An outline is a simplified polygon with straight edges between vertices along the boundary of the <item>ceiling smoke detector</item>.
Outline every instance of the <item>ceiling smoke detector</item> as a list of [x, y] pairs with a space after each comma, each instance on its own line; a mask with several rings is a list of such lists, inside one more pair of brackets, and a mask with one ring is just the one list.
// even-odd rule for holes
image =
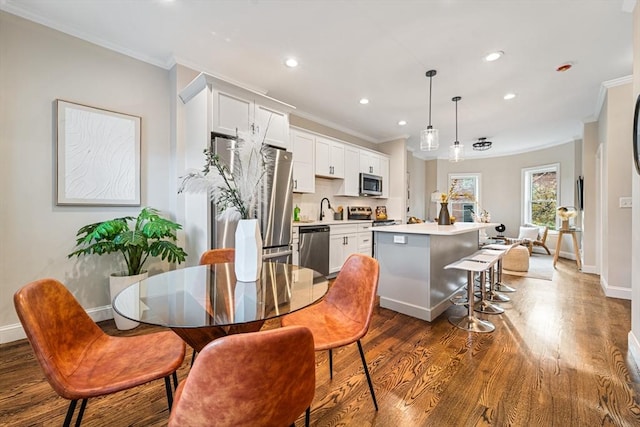
[[487, 141], [487, 137], [480, 137], [482, 138], [478, 138], [478, 141], [472, 144], [473, 150], [478, 151], [485, 151], [491, 148], [492, 147], [492, 143], [491, 141]]

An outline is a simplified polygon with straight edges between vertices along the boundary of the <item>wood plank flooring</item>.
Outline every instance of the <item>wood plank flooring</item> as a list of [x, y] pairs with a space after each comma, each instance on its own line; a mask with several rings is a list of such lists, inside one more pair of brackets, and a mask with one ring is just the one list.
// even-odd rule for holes
[[[363, 342], [380, 408], [378, 412], [374, 410], [356, 344], [334, 351], [334, 379], [329, 380], [327, 353], [317, 353], [317, 387], [311, 415], [311, 425], [319, 426], [640, 426], [640, 372], [627, 352], [627, 335], [630, 329], [630, 301], [604, 298], [597, 276], [577, 273], [574, 261], [560, 260], [553, 281], [507, 276], [508, 282], [519, 290], [511, 295], [512, 302], [504, 304], [505, 315], [483, 316], [496, 324], [496, 332], [488, 334], [467, 333], [452, 326], [447, 320], [448, 315], [464, 311], [464, 307], [452, 307], [431, 324], [381, 308], [376, 309], [370, 331]], [[0, 426], [60, 426], [69, 402], [58, 397], [46, 382], [27, 342], [21, 341], [0, 346]], [[83, 426], [165, 426], [168, 415], [163, 381], [158, 381], [125, 392], [89, 401]], [[142, 327], [126, 333], [116, 331], [111, 320], [100, 324], [109, 334], [129, 334], [153, 331], [158, 328]], [[189, 354], [178, 374], [183, 380], [189, 371]], [[265, 328], [278, 326], [272, 321]], [[305, 424], [300, 417], [297, 426]]]

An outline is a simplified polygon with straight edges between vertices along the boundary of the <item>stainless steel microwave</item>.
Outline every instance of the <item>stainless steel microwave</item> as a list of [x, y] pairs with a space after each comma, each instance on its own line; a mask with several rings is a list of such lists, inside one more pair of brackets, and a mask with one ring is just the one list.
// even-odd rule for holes
[[382, 177], [380, 176], [369, 174], [364, 173], [360, 173], [360, 183], [359, 190], [360, 196], [382, 196]]

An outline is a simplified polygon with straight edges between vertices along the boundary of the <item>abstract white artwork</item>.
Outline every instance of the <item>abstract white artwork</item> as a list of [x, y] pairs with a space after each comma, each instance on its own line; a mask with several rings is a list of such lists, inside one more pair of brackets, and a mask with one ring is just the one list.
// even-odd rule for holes
[[140, 117], [123, 114], [72, 103], [57, 99], [57, 205], [105, 205], [140, 206]]

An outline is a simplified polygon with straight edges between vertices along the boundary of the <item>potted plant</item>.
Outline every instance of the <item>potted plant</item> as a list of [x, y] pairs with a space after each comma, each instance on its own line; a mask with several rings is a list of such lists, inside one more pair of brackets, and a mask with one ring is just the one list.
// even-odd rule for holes
[[[143, 266], [149, 257], [158, 257], [169, 262], [175, 262], [179, 264], [185, 261], [187, 255], [182, 248], [176, 245], [176, 231], [182, 228], [179, 224], [162, 217], [157, 209], [144, 207], [137, 217], [128, 216], [82, 226], [77, 233], [76, 250], [67, 256], [70, 257], [93, 254], [101, 255], [117, 252], [121, 253], [128, 270], [112, 274], [110, 278], [110, 289], [111, 299], [125, 287], [146, 277], [148, 272], [143, 271]], [[114, 312], [114, 319], [119, 329], [130, 329], [137, 326], [137, 322], [128, 321]]]

